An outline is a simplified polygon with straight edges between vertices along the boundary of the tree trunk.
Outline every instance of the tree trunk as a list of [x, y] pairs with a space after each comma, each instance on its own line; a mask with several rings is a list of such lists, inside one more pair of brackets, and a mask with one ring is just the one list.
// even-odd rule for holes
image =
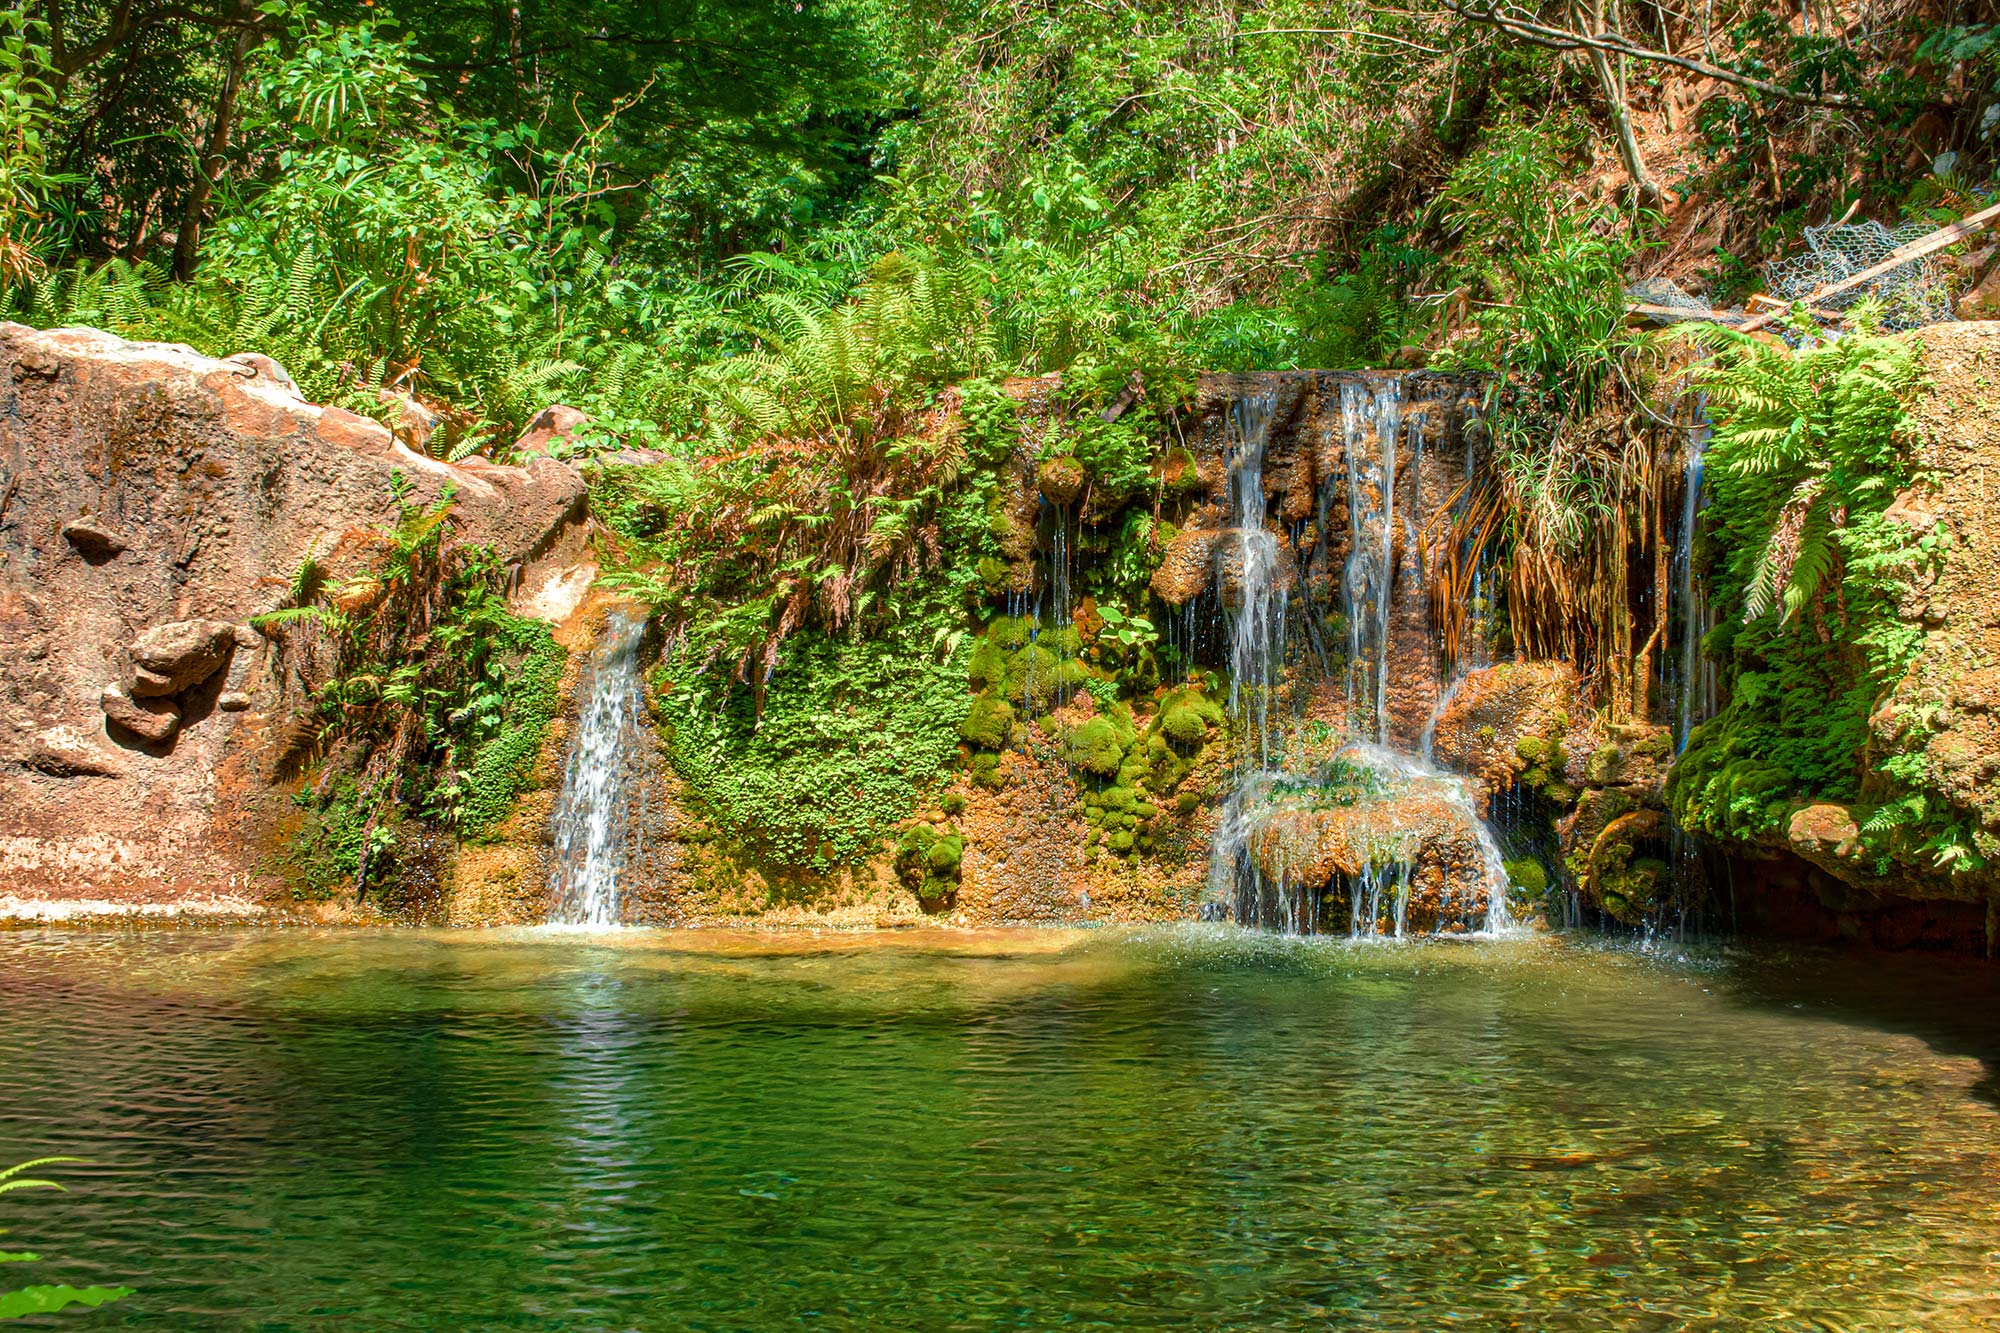
[[[1633, 127], [1627, 96], [1624, 55], [1614, 56], [1602, 50], [1590, 48], [1589, 57], [1604, 93], [1621, 160], [1629, 175], [1639, 202], [1647, 207], [1655, 207], [1664, 202], [1664, 193], [1648, 172]], [[1622, 37], [1622, 25], [1616, 22], [1607, 24], [1601, 0], [1571, 0], [1574, 25], [1588, 36], [1598, 39], [1611, 32]], [[1612, 0], [1612, 11], [1615, 17], [1617, 0]]]
[[226, 154], [234, 126], [239, 91], [250, 50], [263, 38], [255, 11], [246, 1], [237, 5], [237, 30], [231, 46], [207, 142], [187, 194], [174, 251], [172, 270], [174, 278], [184, 281], [194, 276], [204, 215], [214, 189], [226, 167]]

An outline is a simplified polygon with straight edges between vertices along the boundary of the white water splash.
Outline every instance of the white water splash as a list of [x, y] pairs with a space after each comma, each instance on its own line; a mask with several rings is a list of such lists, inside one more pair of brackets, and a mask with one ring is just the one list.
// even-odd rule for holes
[[550, 873], [551, 924], [608, 929], [621, 923], [620, 879], [628, 855], [628, 780], [638, 746], [641, 700], [640, 646], [646, 623], [641, 615], [614, 612], [593, 655], [582, 687], [584, 703], [570, 749], [563, 785], [553, 818], [554, 844]]

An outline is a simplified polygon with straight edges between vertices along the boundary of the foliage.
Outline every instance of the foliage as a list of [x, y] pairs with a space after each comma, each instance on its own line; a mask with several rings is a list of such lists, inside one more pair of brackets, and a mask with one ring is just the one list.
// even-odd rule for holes
[[54, 93], [39, 72], [48, 66], [49, 52], [43, 40], [48, 26], [21, 7], [0, 12], [0, 290], [32, 278], [42, 270], [44, 199], [60, 180], [47, 169], [45, 140], [53, 112]]
[[[85, 1288], [42, 1284], [0, 1292], [0, 1319], [12, 1319], [58, 1312], [73, 1306], [97, 1308], [134, 1294], [131, 1288], [94, 1286]], [[23, 1172], [56, 1163], [74, 1161], [63, 1157], [47, 1157], [0, 1169], [0, 1195], [23, 1189], [63, 1189], [57, 1182], [24, 1176]], [[0, 1263], [31, 1263], [40, 1261], [39, 1254], [17, 1251], [0, 1251]]]
[[1710, 451], [1712, 488], [1704, 523], [1712, 602], [1726, 618], [1705, 648], [1726, 657], [1733, 669], [1731, 696], [1723, 712], [1695, 732], [1674, 778], [1675, 807], [1688, 827], [1745, 837], [1770, 831], [1800, 799], [1856, 801], [1872, 781], [1903, 792], [1864, 826], [1864, 842], [1885, 856], [1894, 847], [1923, 847], [1930, 861], [1961, 869], [1976, 860], [1944, 806], [1921, 791], [1920, 774], [1898, 755], [1868, 756], [1869, 720], [1885, 689], [1902, 676], [1920, 648], [1923, 629], [1900, 614], [1899, 604], [1914, 580], [1941, 555], [1936, 530], [1921, 537], [1886, 513], [1897, 493], [1921, 480], [1907, 437], [1905, 403], [1919, 381], [1913, 344], [1870, 336], [1864, 329], [1829, 343], [1809, 342], [1796, 351], [1723, 334], [1708, 335], [1718, 358], [1698, 379], [1708, 389], [1718, 425]]
[[666, 748], [689, 791], [724, 832], [756, 860], [780, 868], [824, 873], [869, 854], [936, 786], [956, 757], [959, 727], [967, 712], [962, 653], [939, 653], [931, 642], [906, 629], [864, 639], [839, 639], [808, 631], [792, 637], [770, 682], [760, 714], [748, 695], [703, 672], [703, 653], [688, 643], [662, 665], [653, 681]]
[[522, 786], [556, 707], [563, 655], [544, 625], [511, 615], [504, 604], [505, 572], [485, 550], [453, 541], [450, 492], [428, 507], [416, 502], [401, 474], [395, 474], [398, 520], [373, 534], [362, 570], [336, 583], [310, 559], [299, 571], [287, 606], [252, 622], [279, 641], [293, 677], [311, 712], [314, 748], [339, 754], [304, 800], [313, 813], [298, 847], [309, 887], [329, 889], [335, 869], [362, 891], [394, 861], [405, 813], [472, 837], [496, 824]]

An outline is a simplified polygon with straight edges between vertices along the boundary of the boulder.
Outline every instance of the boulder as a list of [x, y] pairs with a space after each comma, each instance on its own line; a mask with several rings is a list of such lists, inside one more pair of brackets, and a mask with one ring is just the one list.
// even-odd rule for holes
[[161, 743], [171, 739], [178, 730], [183, 719], [182, 708], [170, 699], [130, 697], [115, 684], [105, 688], [101, 695], [101, 705], [107, 720], [148, 742]]
[[128, 649], [135, 667], [134, 696], [143, 697], [173, 696], [206, 680], [227, 661], [236, 642], [235, 627], [228, 622], [202, 619], [170, 622], [148, 629]]
[[[319, 560], [336, 580], [367, 574], [384, 549], [372, 536], [399, 516], [392, 479], [400, 473], [411, 503], [430, 506], [450, 489], [454, 535], [524, 570], [565, 550], [583, 532], [585, 485], [574, 468], [543, 458], [517, 469], [479, 460], [453, 466], [413, 451], [373, 419], [304, 402], [282, 366], [254, 352], [217, 360], [175, 344], [135, 343], [83, 327], [45, 331], [0, 322], [0, 493], [11, 493], [0, 529], [0, 881], [18, 901], [98, 899], [181, 908], [242, 896], [262, 882], [285, 801], [273, 799], [289, 729], [271, 645], [244, 623], [280, 604], [305, 558]], [[92, 552], [122, 547], [109, 565]]]

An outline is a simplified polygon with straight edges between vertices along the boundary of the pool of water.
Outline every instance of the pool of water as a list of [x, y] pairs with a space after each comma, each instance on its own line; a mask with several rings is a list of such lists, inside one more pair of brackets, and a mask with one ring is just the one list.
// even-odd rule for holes
[[91, 1159], [63, 1173], [71, 1192], [0, 1195], [5, 1244], [46, 1258], [0, 1271], [5, 1281], [125, 1282], [138, 1296], [52, 1325], [152, 1329], [1442, 1329], [1964, 1329], [2000, 1327], [2000, 1031], [1993, 973], [1972, 965], [1730, 950], [1679, 958], [1556, 939], [1390, 945], [1276, 939], [1218, 927], [1119, 933], [930, 934], [899, 937], [278, 932], [0, 936], [0, 1164], [57, 1152]]

